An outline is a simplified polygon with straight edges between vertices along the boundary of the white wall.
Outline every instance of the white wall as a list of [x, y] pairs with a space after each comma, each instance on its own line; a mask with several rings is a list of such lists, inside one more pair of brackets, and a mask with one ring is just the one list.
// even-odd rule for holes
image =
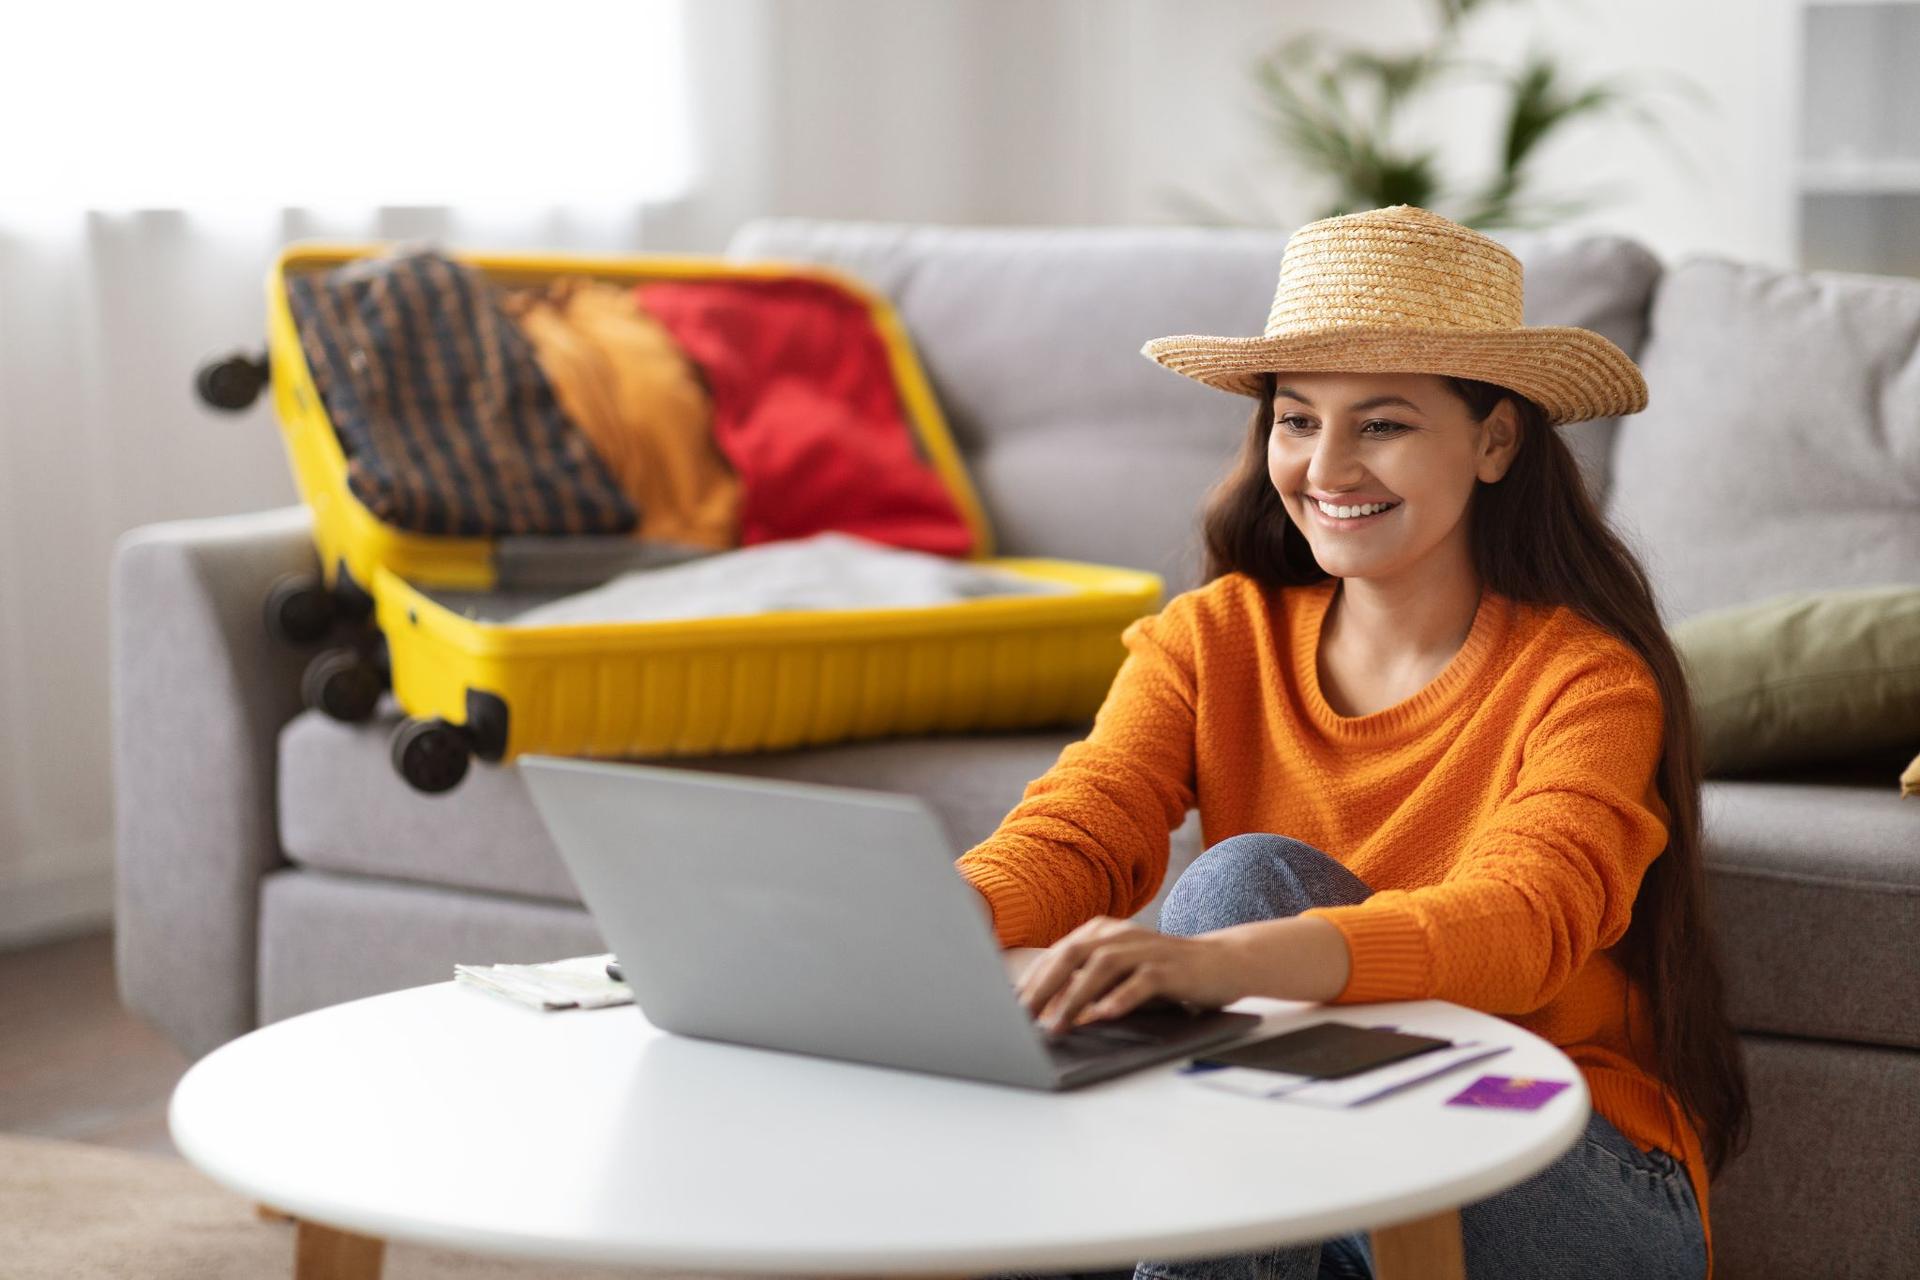
[[[1296, 31], [1316, 28], [1384, 47], [1424, 39], [1434, 28], [1428, 0], [1079, 0], [900, 3], [896, 0], [810, 0], [766, 10], [772, 52], [766, 211], [814, 216], [1010, 223], [1129, 223], [1183, 220], [1180, 190], [1292, 227], [1317, 213], [1321, 197], [1296, 183], [1263, 138], [1250, 67], [1259, 54]], [[1559, 54], [1577, 76], [1650, 69], [1686, 75], [1712, 101], [1703, 108], [1671, 100], [1669, 146], [1623, 124], [1577, 125], [1541, 153], [1540, 175], [1552, 186], [1604, 184], [1625, 198], [1574, 222], [1636, 236], [1667, 258], [1706, 251], [1788, 265], [1794, 240], [1788, 182], [1795, 90], [1793, 0], [1612, 0], [1542, 0], [1496, 7], [1472, 21], [1473, 51], [1509, 58], [1534, 41]], [[1489, 96], [1465, 90], [1447, 97], [1429, 127], [1445, 155], [1471, 166], [1491, 163], [1494, 138]]]

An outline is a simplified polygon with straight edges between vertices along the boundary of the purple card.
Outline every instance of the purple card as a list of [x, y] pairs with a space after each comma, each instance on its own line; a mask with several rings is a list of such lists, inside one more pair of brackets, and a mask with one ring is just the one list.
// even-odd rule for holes
[[1504, 1109], [1535, 1110], [1569, 1086], [1568, 1082], [1521, 1077], [1487, 1075], [1480, 1077], [1464, 1090], [1447, 1100], [1447, 1105], [1485, 1107]]

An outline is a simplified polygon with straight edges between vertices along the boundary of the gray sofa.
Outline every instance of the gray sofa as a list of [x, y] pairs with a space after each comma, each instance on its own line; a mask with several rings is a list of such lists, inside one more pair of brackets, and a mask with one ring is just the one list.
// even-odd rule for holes
[[[276, 575], [314, 567], [304, 512], [296, 510], [144, 527], [118, 546], [113, 581], [119, 976], [124, 999], [195, 1055], [264, 1022], [366, 994], [447, 978], [454, 961], [536, 960], [602, 949], [514, 771], [479, 765], [450, 796], [415, 795], [393, 775], [385, 748], [392, 716], [355, 728], [301, 710], [298, 655], [266, 637], [260, 602]], [[1526, 266], [1528, 321], [1594, 327], [1641, 360], [1652, 394], [1644, 415], [1564, 428], [1590, 485], [1654, 574], [1667, 620], [1789, 589], [1920, 580], [1920, 282], [1775, 272], [1707, 258], [1668, 267], [1621, 238], [1506, 236]], [[732, 256], [826, 261], [854, 270], [894, 298], [915, 338], [1006, 553], [1056, 555], [1158, 570], [1174, 593], [1197, 584], [1196, 511], [1238, 444], [1249, 405], [1174, 376], [1136, 354], [1144, 339], [1174, 332], [1257, 333], [1267, 312], [1284, 233], [1195, 229], [979, 229], [766, 219], [740, 229]], [[1721, 1275], [1920, 1275], [1920, 803], [1898, 799], [1898, 759], [1849, 760], [1784, 776], [1709, 780], [1705, 798], [1711, 903], [1756, 1097], [1754, 1144], [1715, 1188], [1713, 1212]], [[934, 804], [961, 849], [987, 834], [1083, 724], [1044, 732], [941, 738], [684, 762], [696, 767], [915, 792]], [[1174, 837], [1167, 885], [1199, 850], [1192, 818]]]

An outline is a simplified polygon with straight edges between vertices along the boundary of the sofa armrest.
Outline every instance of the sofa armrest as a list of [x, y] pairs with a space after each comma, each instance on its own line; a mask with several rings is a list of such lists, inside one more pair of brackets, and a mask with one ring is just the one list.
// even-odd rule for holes
[[114, 549], [110, 600], [116, 862], [115, 952], [120, 998], [195, 1057], [254, 1027], [259, 878], [283, 861], [276, 829], [277, 734], [300, 708], [299, 675], [308, 655], [267, 634], [263, 607], [270, 586], [281, 574], [319, 570], [304, 506], [270, 512], [151, 525], [124, 534]]

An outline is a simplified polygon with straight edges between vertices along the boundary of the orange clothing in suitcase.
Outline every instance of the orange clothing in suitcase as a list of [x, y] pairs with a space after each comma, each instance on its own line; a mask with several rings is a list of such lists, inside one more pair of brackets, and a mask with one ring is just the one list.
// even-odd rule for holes
[[637, 537], [725, 549], [739, 543], [740, 482], [712, 439], [712, 404], [688, 359], [662, 325], [638, 307], [629, 287], [566, 276], [543, 287], [506, 291], [501, 303], [527, 336], [564, 412], [590, 439], [641, 516]]

